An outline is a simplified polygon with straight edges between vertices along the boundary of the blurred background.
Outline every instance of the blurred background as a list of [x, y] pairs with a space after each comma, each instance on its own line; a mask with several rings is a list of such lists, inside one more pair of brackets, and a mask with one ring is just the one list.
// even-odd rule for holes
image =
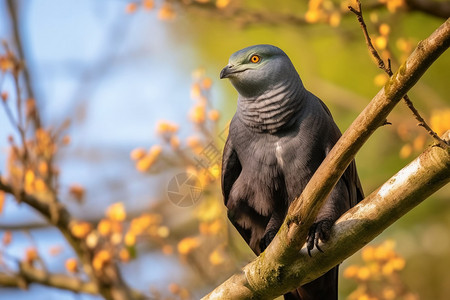
[[[94, 253], [93, 266], [100, 269], [107, 263], [117, 264], [126, 283], [149, 297], [157, 299], [199, 299], [252, 259], [254, 255], [227, 220], [220, 190], [220, 157], [227, 134], [227, 125], [235, 111], [237, 95], [229, 82], [219, 80], [219, 74], [233, 52], [250, 45], [264, 43], [277, 45], [289, 55], [307, 88], [322, 99], [329, 107], [339, 127], [344, 131], [388, 79], [377, 67], [367, 49], [359, 23], [346, 7], [354, 1], [309, 0], [299, 1], [178, 0], [110, 1], [69, 0], [13, 1], [0, 0], [0, 37], [4, 42], [0, 51], [2, 106], [0, 113], [0, 175], [10, 181], [19, 171], [25, 191], [41, 199], [54, 194], [78, 222], [71, 232], [87, 243]], [[446, 186], [387, 229], [364, 250], [345, 261], [341, 266], [340, 299], [447, 299], [450, 292], [450, 188]], [[30, 207], [3, 193], [0, 197], [0, 299], [98, 299], [102, 297], [31, 283], [14, 287], [4, 281], [7, 276], [15, 276], [20, 261], [51, 273], [85, 279], [77, 255], [58, 230]], [[355, 158], [366, 195], [378, 187], [425, 149], [432, 141], [403, 103], [399, 103], [387, 120], [393, 125], [381, 127], [364, 146]], [[363, 2], [364, 15], [375, 46], [384, 59], [391, 58], [394, 72], [420, 41], [430, 35], [446, 19], [445, 11], [422, 11], [413, 5], [417, 0], [375, 0]], [[450, 129], [450, 102], [449, 98], [450, 56], [447, 51], [434, 63], [408, 95], [438, 135]], [[37, 154], [32, 168], [25, 167], [12, 149], [21, 147], [20, 121], [24, 126], [30, 151], [40, 148], [48, 136], [53, 149], [47, 161]], [[12, 53], [25, 63], [16, 79], [7, 53]], [[53, 185], [44, 180], [49, 172], [54, 175]], [[19, 96], [23, 99], [22, 107], [16, 105]]]

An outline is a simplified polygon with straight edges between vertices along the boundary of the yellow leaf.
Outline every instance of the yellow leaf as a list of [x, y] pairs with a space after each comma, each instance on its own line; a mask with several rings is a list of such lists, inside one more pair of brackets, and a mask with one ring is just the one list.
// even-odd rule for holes
[[35, 189], [34, 190], [34, 185], [35, 175], [33, 171], [31, 170], [27, 170], [25, 174], [25, 188], [26, 192], [31, 193], [33, 193]]
[[388, 24], [384, 23], [379, 26], [379, 32], [382, 36], [386, 36], [389, 35], [390, 31], [390, 26]]
[[211, 78], [207, 77], [206, 77], [201, 81], [201, 85], [202, 89], [206, 90], [210, 89], [212, 85], [212, 81]]
[[414, 139], [413, 144], [414, 150], [419, 151], [423, 149], [425, 144], [426, 138], [426, 136], [424, 135], [419, 135]]
[[129, 262], [130, 258], [130, 254], [128, 250], [126, 249], [121, 249], [119, 253], [119, 257], [121, 261], [127, 263], [125, 262]]
[[3, 211], [5, 200], [5, 193], [4, 191], [0, 191], [0, 215]]
[[26, 249], [25, 254], [25, 262], [29, 264], [31, 264], [38, 258], [38, 254], [36, 248], [32, 247], [30, 247]]
[[210, 110], [208, 114], [208, 118], [213, 121], [217, 121], [219, 119], [220, 115], [219, 111], [214, 109], [212, 110]]
[[319, 12], [316, 10], [308, 10], [305, 15], [305, 18], [306, 22], [311, 23], [316, 23], [319, 19]]
[[143, 148], [137, 148], [133, 150], [132, 150], [130, 154], [130, 158], [133, 160], [137, 160], [141, 159], [145, 156], [146, 152]]
[[220, 250], [216, 249], [209, 255], [209, 260], [212, 265], [218, 265], [222, 264], [225, 260], [223, 253]]
[[397, 257], [393, 259], [392, 258], [391, 263], [392, 265], [395, 270], [402, 270], [405, 266], [405, 260], [401, 257]]
[[412, 148], [410, 144], [405, 144], [401, 149], [399, 154], [400, 158], [404, 159], [409, 157], [410, 156], [412, 152]]
[[230, 2], [230, 0], [217, 0], [216, 3], [216, 7], [220, 9], [222, 9], [228, 6]]
[[386, 84], [387, 80], [389, 79], [388, 75], [384, 73], [379, 73], [381, 74], [376, 75], [374, 79], [374, 83], [375, 85], [380, 87]]
[[66, 146], [70, 144], [71, 140], [70, 136], [67, 135], [63, 137], [62, 140], [62, 144]]
[[389, 300], [396, 299], [397, 296], [395, 290], [389, 287], [385, 287], [387, 288], [384, 288], [382, 294], [384, 299]]
[[201, 142], [199, 138], [195, 136], [189, 136], [188, 138], [187, 136], [186, 142], [189, 147], [194, 150], [198, 148], [202, 147]]
[[74, 222], [70, 227], [71, 233], [76, 237], [81, 239], [84, 238], [91, 232], [92, 228], [90, 223], [81, 221], [82, 222]]
[[173, 294], [177, 294], [179, 293], [181, 289], [179, 285], [175, 283], [171, 283], [168, 288], [171, 293]]
[[436, 110], [432, 112], [430, 120], [430, 127], [440, 136], [441, 136], [448, 130], [450, 130], [450, 109], [443, 109], [439, 110]]
[[43, 161], [42, 160], [39, 164], [38, 168], [39, 172], [42, 176], [46, 176], [48, 173], [48, 168], [49, 170], [47, 162]]
[[176, 15], [174, 10], [172, 6], [168, 3], [165, 2], [162, 6], [158, 13], [158, 18], [162, 20], [172, 20], [174, 19]]
[[73, 258], [70, 258], [66, 260], [65, 264], [66, 270], [67, 270], [71, 273], [76, 273], [78, 270], [78, 264], [77, 259]]
[[180, 145], [180, 141], [178, 137], [176, 136], [172, 136], [170, 139], [170, 143], [172, 147], [172, 148], [177, 149], [178, 149]]
[[375, 249], [371, 246], [367, 246], [363, 248], [362, 253], [362, 257], [364, 261], [368, 262], [373, 260], [375, 256]]
[[157, 235], [162, 238], [167, 238], [169, 235], [170, 231], [168, 227], [166, 226], [162, 226], [158, 227], [157, 231]]
[[9, 96], [8, 93], [9, 92], [4, 91], [2, 93], [1, 91], [1, 96], [0, 96], [3, 102], [6, 102], [7, 101]]
[[125, 236], [124, 241], [125, 245], [130, 246], [134, 246], [136, 243], [136, 236], [131, 232], [127, 232]]
[[126, 218], [126, 214], [125, 210], [124, 205], [122, 202], [118, 202], [111, 205], [107, 208], [106, 215], [110, 220], [116, 221], [120, 222], [125, 220]]
[[205, 120], [205, 106], [203, 105], [197, 105], [192, 108], [192, 109], [189, 116], [192, 122], [199, 124], [203, 123]]
[[5, 56], [0, 56], [0, 70], [3, 72], [5, 72], [13, 69], [14, 68], [14, 64], [12, 60], [9, 58]]
[[97, 229], [100, 234], [100, 235], [107, 236], [112, 232], [112, 228], [111, 221], [107, 219], [103, 219], [98, 223], [97, 228]]
[[46, 191], [47, 189], [46, 185], [44, 181], [41, 179], [39, 178], [35, 180], [34, 184], [36, 192], [41, 192], [41, 193]]
[[129, 14], [131, 14], [135, 12], [137, 10], [138, 6], [136, 3], [132, 2], [133, 3], [128, 3], [125, 8], [125, 12]]
[[182, 239], [178, 244], [177, 249], [178, 247], [178, 252], [183, 255], [189, 254], [194, 249], [199, 247], [200, 243], [199, 239], [195, 237], [189, 237]]
[[176, 133], [178, 130], [178, 125], [170, 122], [162, 120], [157, 122], [157, 126], [156, 130], [157, 134], [161, 134], [160, 135], [168, 133]]
[[195, 100], [199, 99], [202, 93], [201, 94], [201, 89], [199, 84], [198, 83], [194, 83], [191, 87], [191, 93], [190, 91], [191, 98]]
[[212, 222], [200, 222], [199, 226], [199, 230], [201, 234], [208, 235], [216, 235], [220, 232], [222, 228], [222, 224], [220, 219], [217, 219]]
[[340, 25], [341, 19], [341, 14], [338, 12], [333, 12], [330, 16], [329, 18], [329, 22], [330, 26], [334, 27], [338, 27]]
[[56, 256], [60, 254], [63, 250], [63, 247], [59, 245], [56, 245], [49, 248], [49, 254], [52, 256]]
[[359, 267], [355, 265], [352, 265], [348, 267], [344, 270], [343, 276], [346, 278], [353, 278], [357, 276], [359, 269]]
[[111, 261], [112, 257], [110, 253], [106, 250], [99, 250], [95, 255], [93, 259], [93, 263], [92, 263], [95, 270], [99, 271], [103, 269], [104, 265]]
[[152, 0], [144, 0], [142, 3], [145, 10], [150, 10], [154, 8], [154, 1]]
[[387, 276], [391, 275], [394, 271], [393, 265], [389, 262], [385, 264], [384, 264], [382, 268], [382, 273], [386, 276]]
[[149, 170], [155, 161], [155, 159], [149, 156], [145, 156], [145, 157], [139, 160], [138, 161], [136, 165], [136, 169], [141, 172], [145, 172]]
[[12, 232], [8, 230], [6, 231], [5, 231], [2, 239], [2, 243], [4, 247], [8, 246], [12, 241]]
[[86, 245], [90, 248], [93, 249], [97, 247], [99, 240], [99, 236], [97, 232], [95, 231], [91, 231], [87, 236], [85, 240], [86, 241]]
[[72, 184], [69, 188], [69, 192], [71, 196], [75, 198], [78, 202], [82, 202], [84, 200], [85, 190], [81, 185], [77, 184]]
[[376, 37], [374, 41], [375, 46], [379, 49], [382, 50], [386, 49], [387, 43], [387, 38], [384, 36], [378, 36], [380, 37]]
[[169, 255], [173, 254], [173, 247], [170, 245], [165, 245], [162, 247], [162, 251], [164, 255]]
[[365, 280], [369, 279], [370, 275], [370, 270], [366, 267], [362, 267], [358, 269], [357, 275], [358, 279], [365, 281]]

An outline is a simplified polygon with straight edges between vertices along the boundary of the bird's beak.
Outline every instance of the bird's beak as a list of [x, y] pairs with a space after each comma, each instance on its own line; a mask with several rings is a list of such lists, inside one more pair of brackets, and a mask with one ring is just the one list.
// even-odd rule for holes
[[234, 66], [230, 65], [225, 66], [221, 71], [220, 74], [220, 79], [226, 78], [235, 71], [231, 68]]

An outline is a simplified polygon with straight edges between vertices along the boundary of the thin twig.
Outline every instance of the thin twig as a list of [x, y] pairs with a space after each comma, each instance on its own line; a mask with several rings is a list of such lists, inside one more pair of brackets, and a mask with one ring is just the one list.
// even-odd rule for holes
[[[28, 98], [35, 99], [30, 77], [30, 74], [27, 65], [24, 63], [25, 59], [25, 54], [23, 49], [19, 26], [20, 22], [16, 5], [18, 4], [12, 0], [8, 0], [7, 2], [13, 35], [15, 44], [18, 54], [19, 59], [22, 63], [22, 68], [24, 83], [25, 84]], [[32, 120], [36, 128], [40, 128], [41, 126], [39, 111], [35, 110], [33, 114]]]
[[[359, 0], [357, 0], [357, 9], [353, 8], [352, 6], [348, 6], [348, 9], [355, 14], [360, 25], [362, 29], [366, 42], [366, 44], [370, 52], [377, 62], [378, 68], [382, 69], [385, 72], [391, 77], [393, 73], [391, 69], [391, 63], [389, 58], [388, 61], [388, 67], [384, 62], [373, 45], [364, 20], [362, 12], [361, 3]], [[435, 139], [439, 146], [445, 149], [445, 148], [450, 146], [450, 143], [443, 140], [438, 135], [426, 122], [415, 107], [407, 94], [405, 94], [403, 98], [404, 102], [411, 111], [418, 122], [418, 126], [423, 127], [432, 138]]]

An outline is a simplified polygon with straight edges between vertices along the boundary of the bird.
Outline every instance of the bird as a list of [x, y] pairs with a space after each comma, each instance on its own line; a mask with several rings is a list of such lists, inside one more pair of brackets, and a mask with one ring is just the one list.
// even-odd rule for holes
[[[220, 79], [228, 78], [238, 94], [237, 107], [229, 126], [229, 132], [222, 154], [221, 187], [228, 218], [256, 255], [261, 254], [272, 241], [282, 224], [290, 204], [299, 196], [314, 173], [340, 137], [341, 133], [326, 105], [316, 96], [305, 88], [299, 75], [286, 53], [275, 45], [261, 44], [247, 47], [232, 54], [227, 65], [220, 71]], [[306, 245], [309, 256], [314, 248], [322, 252], [318, 242], [327, 242], [333, 225], [342, 214], [364, 198], [354, 159], [329, 195], [308, 232]], [[338, 264], [322, 276], [291, 291], [284, 295], [284, 299], [319, 300], [332, 300], [338, 298]]]

